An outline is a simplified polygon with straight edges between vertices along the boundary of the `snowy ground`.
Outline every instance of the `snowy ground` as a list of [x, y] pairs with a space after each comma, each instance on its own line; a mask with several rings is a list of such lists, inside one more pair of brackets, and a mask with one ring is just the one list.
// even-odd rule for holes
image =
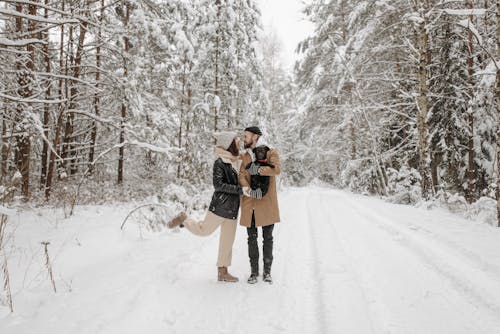
[[[279, 195], [283, 222], [275, 228], [275, 264], [273, 268], [274, 286], [261, 282], [252, 286], [245, 282], [249, 269], [246, 251], [246, 230], [238, 228], [231, 271], [242, 279], [236, 284], [217, 284], [215, 264], [219, 233], [205, 238], [194, 237], [186, 231], [167, 231], [142, 239], [130, 230], [120, 231], [119, 226], [130, 207], [80, 207], [70, 220], [57, 219], [53, 211], [27, 212], [13, 218], [11, 226], [16, 228], [9, 257], [15, 313], [10, 314], [5, 306], [0, 306], [0, 334], [47, 333], [261, 333], [500, 333], [500, 229], [463, 219], [439, 210], [431, 211], [387, 203], [380, 200], [322, 188], [288, 189]], [[48, 240], [58, 292], [53, 292], [44, 267], [43, 249], [39, 242]]]

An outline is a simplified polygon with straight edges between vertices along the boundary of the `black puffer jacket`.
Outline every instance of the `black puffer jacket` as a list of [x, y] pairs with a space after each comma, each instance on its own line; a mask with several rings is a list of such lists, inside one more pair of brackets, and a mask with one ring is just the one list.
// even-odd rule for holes
[[219, 158], [214, 162], [213, 169], [213, 183], [215, 190], [209, 208], [210, 211], [219, 216], [229, 219], [236, 219], [237, 217], [240, 204], [240, 195], [242, 195], [242, 189], [239, 185], [238, 180], [238, 176], [229, 163], [225, 163]]

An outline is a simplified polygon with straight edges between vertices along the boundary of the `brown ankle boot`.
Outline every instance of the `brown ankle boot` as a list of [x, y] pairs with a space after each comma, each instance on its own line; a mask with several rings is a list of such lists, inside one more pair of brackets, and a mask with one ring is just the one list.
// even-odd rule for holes
[[228, 271], [227, 267], [218, 267], [218, 281], [231, 282], [238, 282], [239, 280], [238, 278], [231, 275]]
[[185, 212], [181, 212], [171, 220], [168, 222], [167, 227], [171, 229], [182, 225], [182, 223], [186, 220], [187, 216]]

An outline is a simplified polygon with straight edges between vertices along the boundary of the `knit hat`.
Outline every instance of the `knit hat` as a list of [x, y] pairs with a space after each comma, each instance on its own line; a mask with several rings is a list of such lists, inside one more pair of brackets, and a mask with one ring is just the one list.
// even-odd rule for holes
[[235, 132], [227, 131], [220, 131], [222, 132], [217, 132], [213, 133], [213, 137], [215, 138], [216, 142], [216, 146], [218, 146], [226, 150], [228, 149], [237, 135]]
[[250, 126], [252, 127], [246, 127], [244, 131], [252, 132], [253, 133], [260, 136], [261, 134], [262, 136], [262, 132], [259, 127], [255, 126]]

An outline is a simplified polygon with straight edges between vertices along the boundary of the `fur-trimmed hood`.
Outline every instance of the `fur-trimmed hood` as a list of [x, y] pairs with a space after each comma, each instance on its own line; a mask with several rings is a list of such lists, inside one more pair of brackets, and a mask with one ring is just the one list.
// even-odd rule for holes
[[231, 164], [236, 173], [239, 174], [240, 169], [242, 161], [239, 156], [235, 156], [230, 153], [230, 152], [219, 147], [215, 147], [215, 159], [219, 159], [219, 158], [225, 163]]

